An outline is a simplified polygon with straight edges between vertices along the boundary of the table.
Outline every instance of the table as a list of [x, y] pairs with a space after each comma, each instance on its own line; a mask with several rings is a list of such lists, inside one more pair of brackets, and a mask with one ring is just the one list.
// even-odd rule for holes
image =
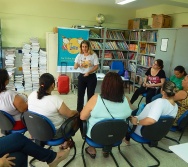
[[172, 145], [174, 146], [169, 146], [169, 149], [172, 151], [181, 158], [188, 163], [188, 143], [182, 143], [184, 144]]

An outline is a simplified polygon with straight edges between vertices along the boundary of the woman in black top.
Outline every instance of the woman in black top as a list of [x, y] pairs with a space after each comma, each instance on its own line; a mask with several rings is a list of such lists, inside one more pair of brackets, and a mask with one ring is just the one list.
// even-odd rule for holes
[[166, 78], [164, 70], [162, 70], [163, 68], [163, 61], [160, 59], [156, 59], [152, 67], [148, 69], [145, 75], [144, 81], [140, 88], [137, 89], [134, 93], [130, 101], [132, 105], [135, 102], [140, 94], [147, 93], [146, 98], [146, 104], [150, 103], [151, 102], [151, 98], [155, 95], [160, 92], [160, 89], [159, 89], [163, 84]]

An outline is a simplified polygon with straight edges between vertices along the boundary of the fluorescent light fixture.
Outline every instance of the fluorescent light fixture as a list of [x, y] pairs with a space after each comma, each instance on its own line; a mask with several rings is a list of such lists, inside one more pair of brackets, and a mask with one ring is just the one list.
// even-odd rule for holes
[[137, 0], [116, 0], [116, 4], [122, 5], [132, 2]]

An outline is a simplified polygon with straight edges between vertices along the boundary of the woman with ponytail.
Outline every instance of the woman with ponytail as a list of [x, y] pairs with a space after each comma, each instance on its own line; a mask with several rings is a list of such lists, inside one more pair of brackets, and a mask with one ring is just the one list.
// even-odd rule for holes
[[57, 131], [56, 132], [56, 136], [54, 137], [58, 138], [62, 136], [61, 128], [60, 128], [63, 123], [65, 120], [65, 119], [73, 116], [78, 113], [77, 111], [69, 109], [64, 102], [60, 97], [56, 95], [52, 95], [52, 91], [54, 90], [55, 86], [55, 80], [53, 76], [49, 73], [43, 73], [39, 79], [39, 87], [38, 91], [35, 91], [30, 94], [28, 98], [28, 107], [29, 111], [35, 112], [39, 114], [43, 115], [50, 119], [54, 125]]

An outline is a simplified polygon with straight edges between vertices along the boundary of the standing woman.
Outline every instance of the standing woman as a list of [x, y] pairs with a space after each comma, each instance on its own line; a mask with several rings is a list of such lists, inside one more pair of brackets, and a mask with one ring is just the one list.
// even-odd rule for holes
[[87, 93], [88, 101], [94, 94], [97, 83], [96, 72], [98, 68], [99, 61], [97, 56], [93, 51], [89, 42], [90, 41], [84, 40], [83, 40], [80, 45], [80, 52], [77, 56], [75, 60], [74, 69], [80, 68], [80, 74], [78, 77], [78, 92], [77, 109], [78, 113], [79, 111], [80, 113], [83, 108], [84, 102], [85, 89], [87, 88]]
[[140, 94], [147, 93], [146, 98], [146, 104], [150, 103], [152, 98], [157, 92], [158, 89], [160, 92], [160, 89], [158, 88], [162, 87], [163, 83], [164, 83], [165, 79], [166, 78], [165, 73], [163, 69], [163, 61], [160, 59], [156, 59], [158, 60], [155, 60], [152, 67], [148, 69], [146, 73], [145, 72], [145, 77], [144, 82], [141, 87], [136, 90], [133, 95], [130, 101], [131, 104], [133, 104], [137, 99]]

